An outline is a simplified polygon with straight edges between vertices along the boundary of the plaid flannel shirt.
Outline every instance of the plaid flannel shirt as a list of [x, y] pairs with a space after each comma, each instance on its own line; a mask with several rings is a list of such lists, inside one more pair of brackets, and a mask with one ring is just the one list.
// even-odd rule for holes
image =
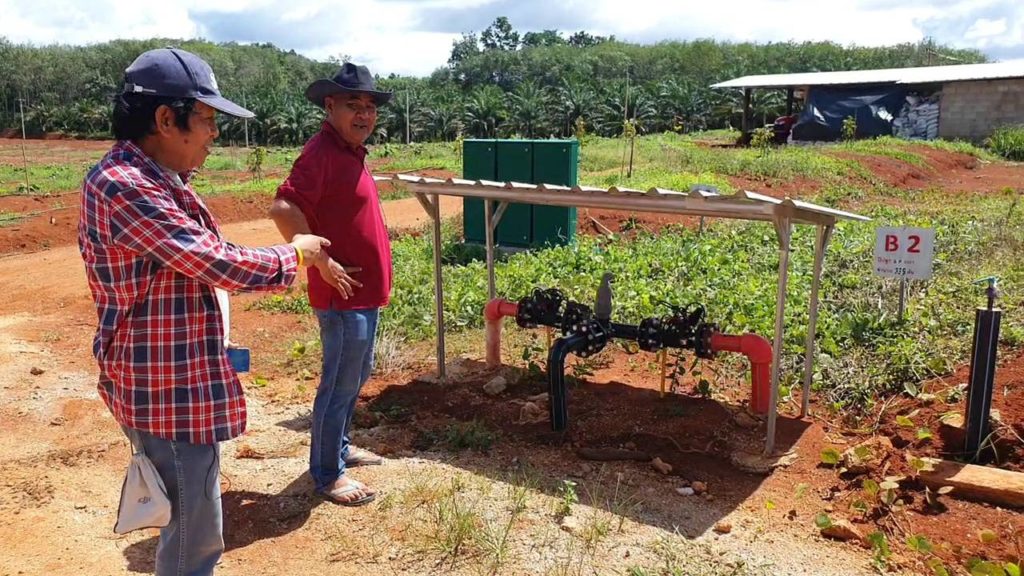
[[179, 179], [165, 171], [132, 142], [117, 142], [102, 160], [88, 172], [83, 185], [78, 239], [99, 321], [92, 349], [100, 365], [99, 393], [118, 423], [165, 439], [200, 444], [229, 440], [245, 432], [246, 408], [241, 384], [226, 355], [222, 317], [213, 288], [235, 291], [280, 289], [295, 281], [298, 263], [294, 248], [287, 244], [254, 250], [223, 241], [214, 218], [190, 186], [186, 175]]

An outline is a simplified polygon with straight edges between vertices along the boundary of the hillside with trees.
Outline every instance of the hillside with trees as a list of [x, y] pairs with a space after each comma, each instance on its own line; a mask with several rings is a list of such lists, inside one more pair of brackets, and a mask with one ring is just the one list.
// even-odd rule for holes
[[[566, 137], [583, 132], [607, 136], [620, 135], [625, 119], [635, 119], [639, 133], [686, 132], [738, 126], [741, 102], [740, 92], [709, 89], [710, 84], [741, 75], [881, 68], [984, 62], [986, 57], [978, 51], [953, 49], [927, 41], [881, 47], [843, 46], [829, 42], [733, 43], [705, 39], [638, 45], [579, 31], [570, 34], [555, 30], [518, 32], [504, 16], [479, 33], [467, 33], [453, 43], [449, 59], [426, 78], [383, 76], [378, 83], [397, 95], [379, 116], [377, 142], [454, 140], [459, 137]], [[258, 118], [245, 123], [222, 117], [222, 141], [244, 142], [246, 130], [251, 144], [298, 145], [317, 129], [321, 113], [303, 99], [303, 90], [314, 78], [330, 76], [342, 60], [319, 62], [269, 44], [213, 43], [201, 40], [119, 40], [83, 47], [59, 45], [37, 47], [15, 44], [0, 37], [0, 134], [20, 134], [21, 104], [29, 135], [59, 132], [79, 137], [109, 137], [109, 97], [118, 89], [124, 68], [142, 51], [172, 44], [198, 53], [212, 64], [225, 95], [253, 109]], [[755, 92], [754, 118], [770, 121], [785, 109], [782, 91]]]

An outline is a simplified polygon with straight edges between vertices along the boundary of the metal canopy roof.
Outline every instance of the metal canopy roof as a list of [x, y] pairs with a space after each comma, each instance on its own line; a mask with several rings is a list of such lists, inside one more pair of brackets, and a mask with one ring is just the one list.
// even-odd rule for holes
[[780, 366], [793, 224], [813, 224], [817, 229], [811, 290], [809, 303], [801, 416], [808, 415], [812, 375], [820, 285], [826, 247], [836, 222], [840, 219], [867, 221], [867, 217], [791, 199], [782, 200], [747, 191], [725, 196], [696, 186], [687, 193], [654, 187], [646, 191], [620, 187], [561, 186], [447, 178], [443, 179], [401, 174], [388, 177], [374, 176], [375, 181], [407, 184], [433, 221], [433, 233], [438, 376], [445, 379], [445, 334], [440, 195], [481, 198], [484, 202], [485, 231], [489, 299], [496, 297], [495, 262], [495, 230], [509, 202], [563, 206], [592, 207], [765, 221], [773, 222], [779, 244], [779, 277], [777, 293], [769, 410], [764, 454], [771, 454], [774, 448], [779, 390]]
[[761, 75], [746, 76], [714, 84], [711, 88], [782, 88], [808, 86], [869, 84], [922, 84], [1015, 78], [1024, 78], [1024, 59], [1004, 62], [977, 64], [886, 69]]
[[841, 219], [867, 221], [867, 217], [798, 200], [786, 199], [782, 200], [750, 191], [743, 191], [730, 195], [724, 195], [695, 186], [691, 191], [684, 192], [660, 188], [642, 190], [615, 186], [608, 188], [585, 186], [570, 187], [547, 184], [533, 184], [449, 178], [442, 179], [400, 174], [391, 177], [375, 176], [375, 181], [396, 182], [412, 186], [416, 193], [448, 195], [557, 206], [575, 206], [681, 214], [710, 217], [764, 221], [774, 221], [784, 212], [794, 223], [813, 224], [830, 224]]

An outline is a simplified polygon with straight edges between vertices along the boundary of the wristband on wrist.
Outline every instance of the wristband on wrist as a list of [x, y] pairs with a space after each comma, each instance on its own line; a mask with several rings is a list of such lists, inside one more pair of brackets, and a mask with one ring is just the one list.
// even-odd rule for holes
[[298, 262], [298, 266], [300, 267], [304, 265], [304, 259], [303, 250], [300, 248], [296, 246], [295, 249]]

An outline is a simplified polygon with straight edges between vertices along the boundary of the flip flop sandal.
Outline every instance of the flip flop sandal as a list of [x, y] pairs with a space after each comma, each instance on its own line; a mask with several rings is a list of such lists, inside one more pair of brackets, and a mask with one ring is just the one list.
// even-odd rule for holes
[[345, 497], [349, 494], [365, 489], [366, 486], [354, 480], [351, 484], [328, 491], [322, 491], [321, 494], [324, 498], [336, 504], [346, 506], [361, 506], [372, 502], [376, 496], [375, 492], [354, 500], [346, 500]]
[[375, 465], [382, 465], [384, 461], [382, 457], [362, 448], [350, 448], [349, 453], [344, 460], [347, 467], [353, 467]]

